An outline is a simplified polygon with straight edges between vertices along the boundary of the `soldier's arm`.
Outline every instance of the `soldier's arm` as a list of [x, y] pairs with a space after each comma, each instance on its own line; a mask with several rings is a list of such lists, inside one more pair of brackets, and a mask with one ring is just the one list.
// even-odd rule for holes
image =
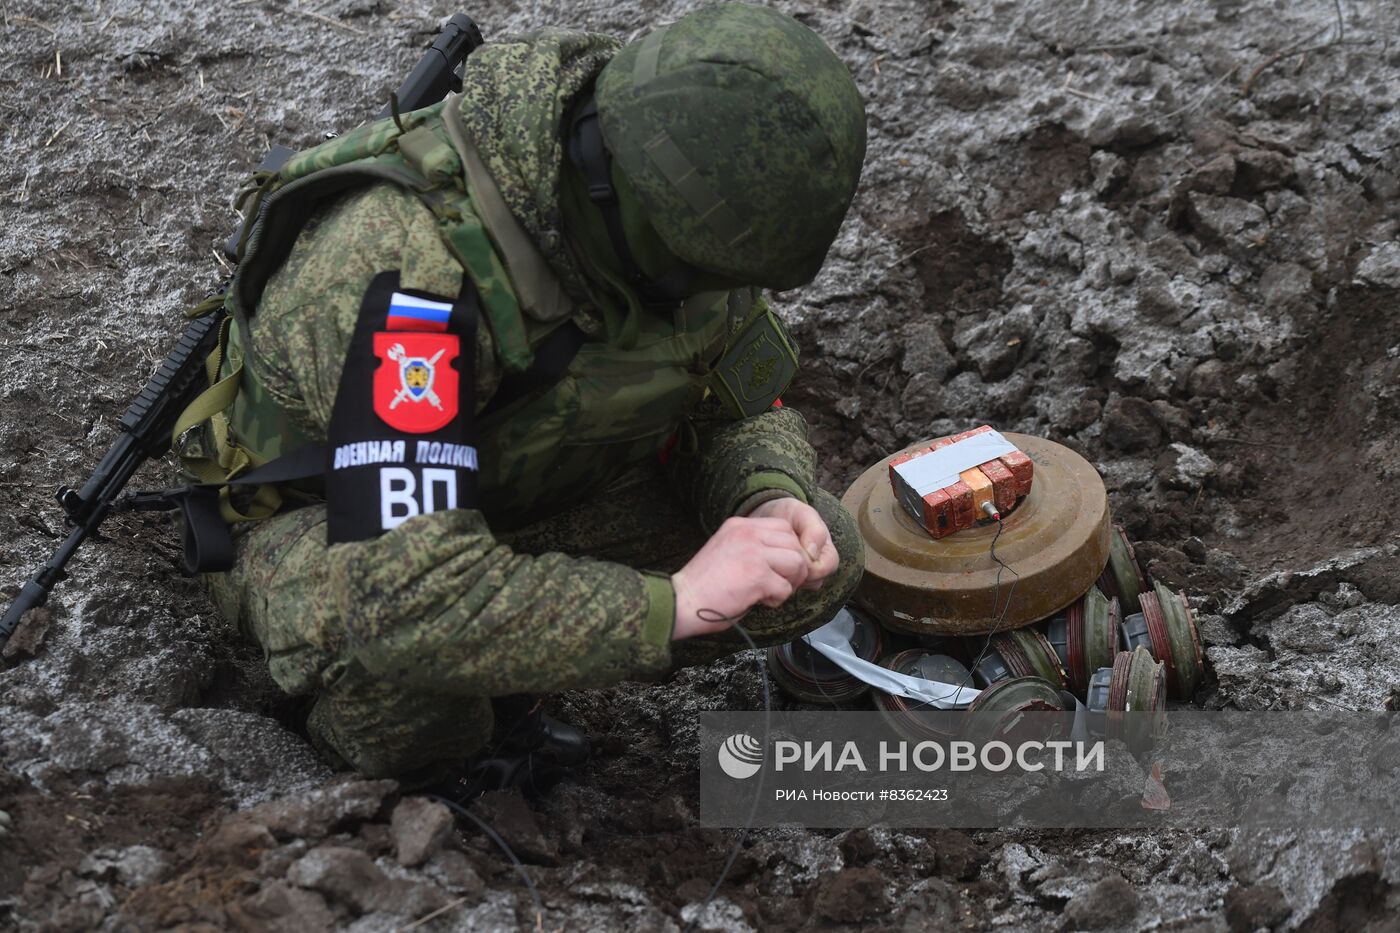
[[[703, 526], [713, 532], [726, 518], [749, 513], [767, 500], [790, 496], [810, 505], [815, 487], [815, 454], [808, 440], [807, 424], [801, 414], [789, 407], [775, 407], [754, 416], [736, 419], [714, 396], [709, 396], [696, 407], [672, 457], [672, 475], [679, 492], [695, 506]], [[752, 313], [760, 313], [767, 307], [760, 296]]]
[[229, 579], [243, 624], [272, 654], [274, 676], [308, 687], [335, 677], [336, 663], [321, 671], [279, 671], [276, 661], [280, 641], [308, 641], [344, 663], [355, 661], [384, 679], [458, 695], [496, 695], [605, 685], [664, 669], [669, 662], [675, 597], [668, 579], [641, 574], [621, 565], [555, 554], [521, 555], [496, 542], [479, 511], [460, 509], [419, 516], [374, 539], [326, 546], [324, 506], [312, 506], [273, 518], [240, 542], [239, 562]]
[[674, 618], [674, 594], [669, 577], [642, 574], [623, 565], [550, 553], [534, 556], [519, 554], [496, 542], [479, 511], [456, 510], [423, 516], [371, 541], [336, 546], [329, 551], [328, 589], [339, 595], [337, 608], [358, 659], [372, 672], [458, 692], [467, 688], [488, 695], [603, 686], [666, 668]]

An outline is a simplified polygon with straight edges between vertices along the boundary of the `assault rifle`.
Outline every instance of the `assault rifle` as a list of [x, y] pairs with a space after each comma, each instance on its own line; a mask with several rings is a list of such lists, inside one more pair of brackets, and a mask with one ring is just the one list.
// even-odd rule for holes
[[[194, 319], [119, 421], [119, 435], [82, 487], [61, 486], [56, 495], [72, 531], [48, 561], [24, 584], [19, 594], [0, 619], [0, 649], [5, 645], [26, 611], [43, 605], [53, 587], [67, 576], [65, 566], [85, 541], [95, 536], [134, 473], [148, 459], [160, 459], [168, 448], [172, 431], [180, 414], [201, 390], [205, 359], [216, 346], [224, 313], [220, 311]], [[478, 27], [466, 14], [454, 14], [377, 118], [389, 117], [395, 109], [406, 112], [429, 106], [461, 87], [458, 71], [468, 55], [484, 42]], [[277, 171], [295, 151], [277, 145], [264, 158], [259, 170]]]

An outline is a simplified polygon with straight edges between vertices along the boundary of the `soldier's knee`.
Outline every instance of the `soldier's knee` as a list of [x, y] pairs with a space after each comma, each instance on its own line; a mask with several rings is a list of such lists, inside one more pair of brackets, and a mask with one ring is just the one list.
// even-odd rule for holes
[[493, 720], [491, 703], [485, 698], [448, 696], [417, 690], [376, 677], [357, 662], [351, 662], [335, 682], [318, 696], [307, 721], [307, 733], [314, 747], [332, 767], [352, 769], [367, 777], [420, 777], [441, 773], [459, 764], [490, 739]]

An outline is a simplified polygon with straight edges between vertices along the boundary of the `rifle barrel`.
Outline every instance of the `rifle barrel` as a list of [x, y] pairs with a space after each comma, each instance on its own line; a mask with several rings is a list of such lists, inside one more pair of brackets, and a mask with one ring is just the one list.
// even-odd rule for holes
[[5, 646], [26, 611], [44, 605], [52, 588], [66, 576], [65, 566], [86, 538], [96, 529], [92, 526], [82, 525], [73, 529], [60, 547], [49, 559], [23, 586], [20, 593], [0, 618], [0, 650]]

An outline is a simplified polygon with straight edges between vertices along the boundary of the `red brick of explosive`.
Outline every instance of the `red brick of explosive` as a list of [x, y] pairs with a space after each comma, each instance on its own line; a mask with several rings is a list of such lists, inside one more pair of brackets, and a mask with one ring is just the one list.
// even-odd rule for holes
[[928, 446], [898, 455], [888, 464], [893, 495], [934, 538], [941, 538], [974, 525], [986, 518], [982, 504], [990, 502], [998, 513], [1008, 513], [1030, 490], [1033, 478], [1033, 463], [1023, 452], [1015, 451], [962, 472], [957, 482], [944, 488], [932, 491], [921, 497], [899, 474], [896, 467], [922, 455], [942, 448], [971, 436], [993, 430], [985, 425], [972, 430], [938, 439]]

